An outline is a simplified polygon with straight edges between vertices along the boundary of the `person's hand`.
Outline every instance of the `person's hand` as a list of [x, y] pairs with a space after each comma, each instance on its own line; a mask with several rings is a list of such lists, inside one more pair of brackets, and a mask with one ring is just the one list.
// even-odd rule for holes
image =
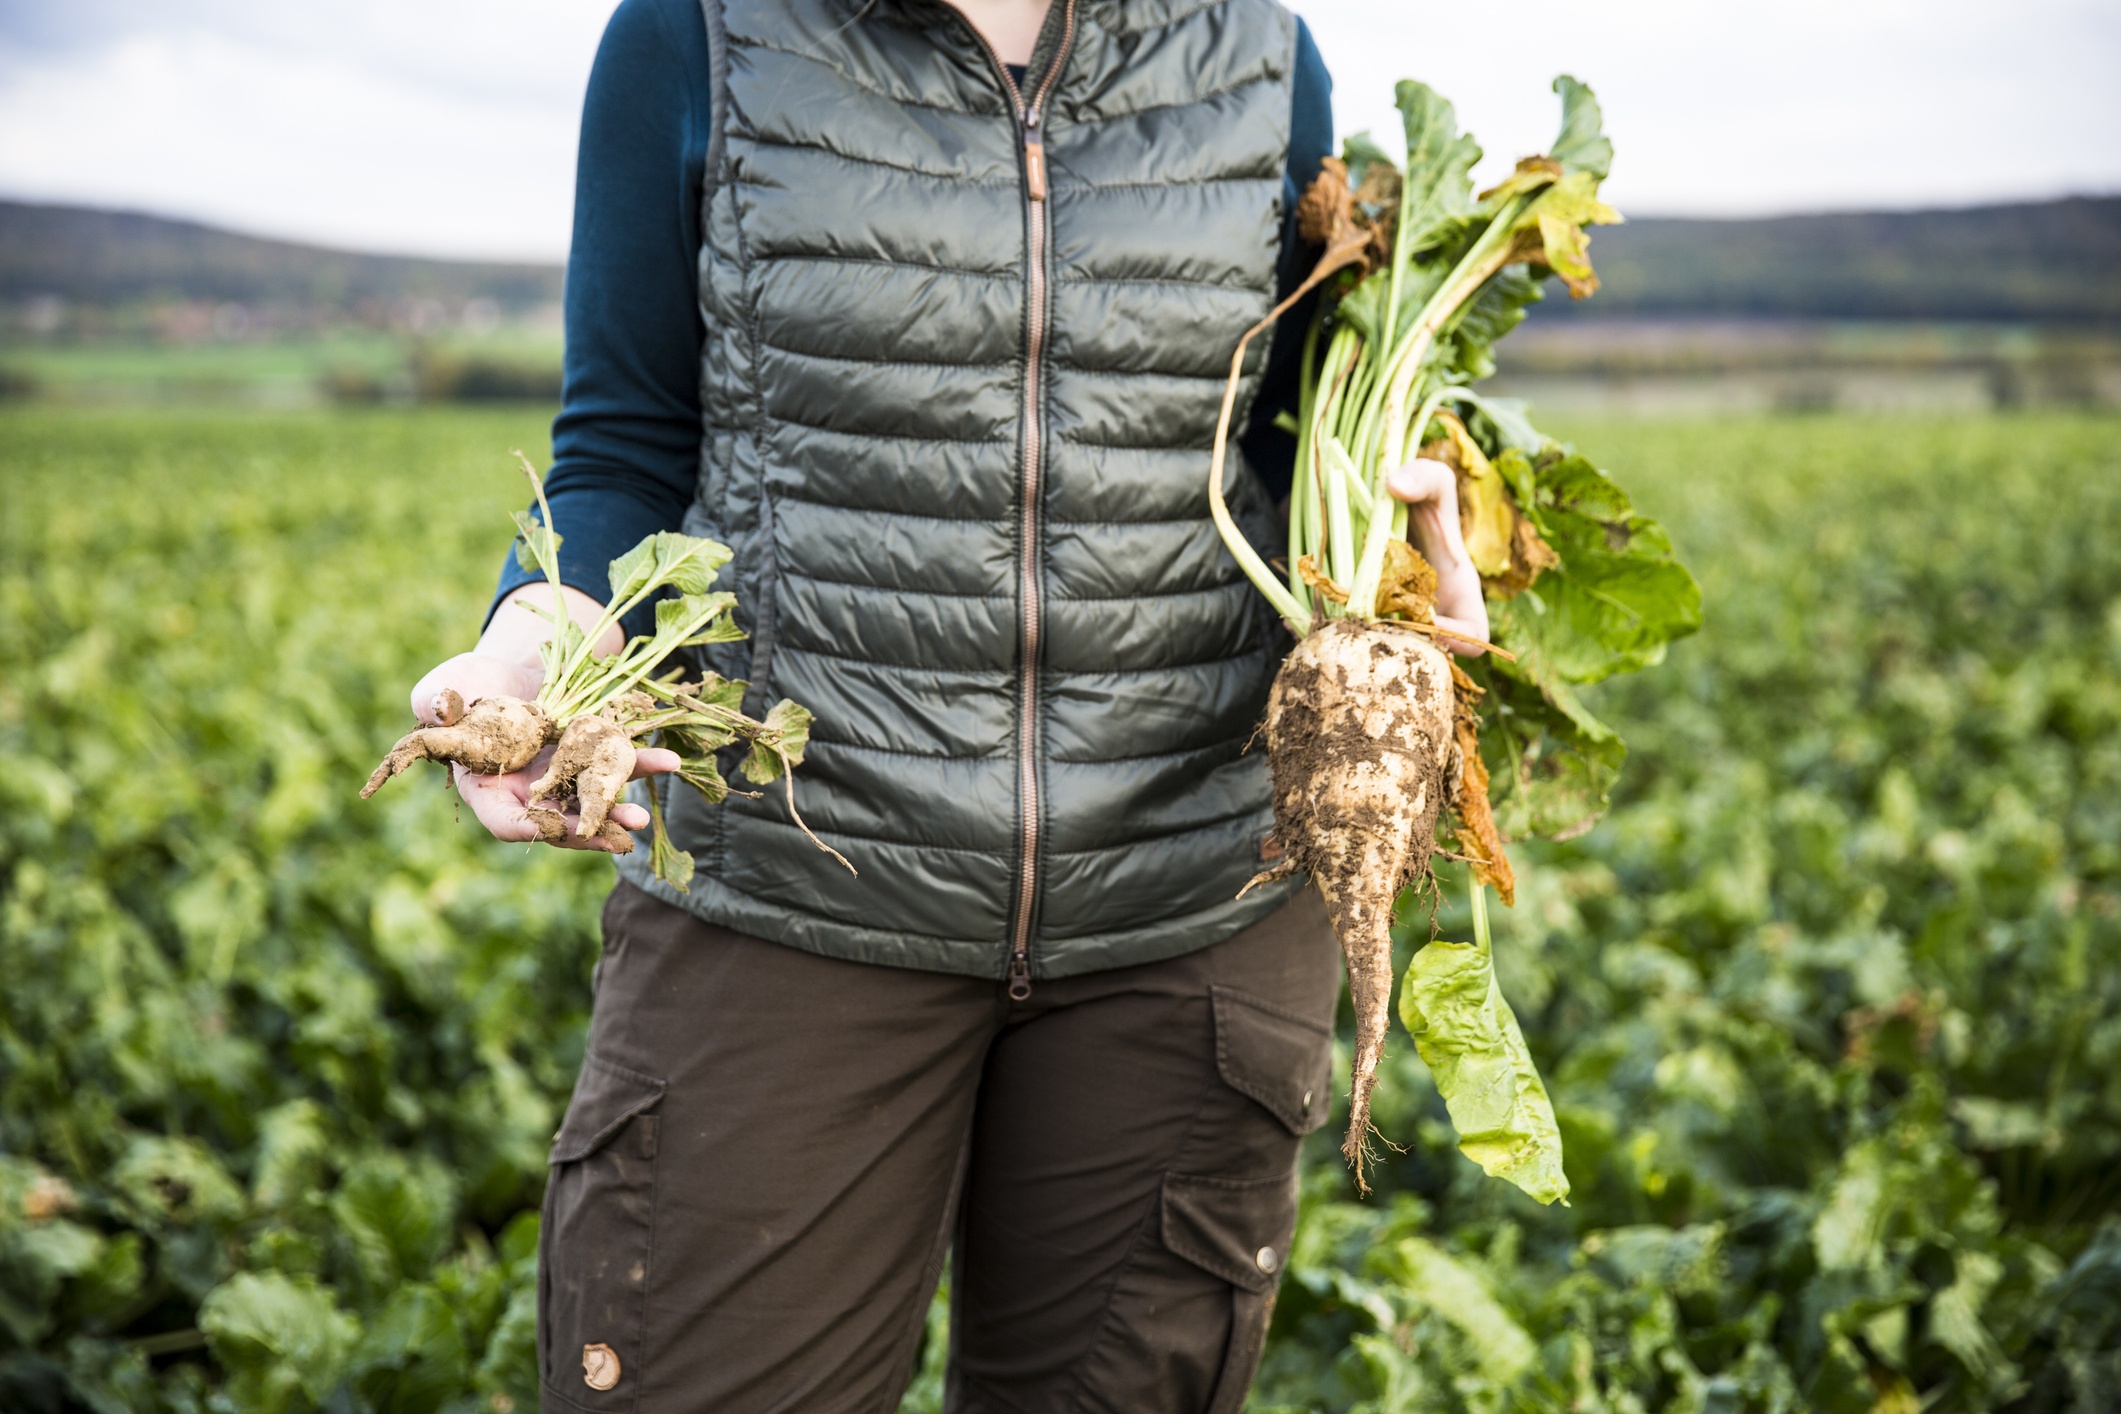
[[1391, 472], [1386, 485], [1395, 498], [1410, 505], [1409, 532], [1415, 546], [1437, 573], [1435, 616], [1438, 628], [1463, 634], [1471, 641], [1456, 640], [1444, 632], [1437, 641], [1451, 652], [1466, 656], [1480, 656], [1489, 635], [1489, 623], [1479, 576], [1465, 548], [1459, 520], [1455, 470], [1441, 461], [1417, 458]]
[[527, 700], [534, 698], [542, 683], [544, 673], [534, 657], [529, 664], [485, 650], [485, 645], [455, 656], [434, 667], [415, 684], [410, 695], [412, 711], [424, 727], [450, 724], [445, 708], [445, 694], [453, 690], [458, 696], [459, 708], [485, 697], [506, 696]]
[[[541, 583], [520, 587], [500, 606], [476, 648], [437, 664], [410, 691], [412, 711], [424, 726], [445, 725], [448, 711], [493, 695], [533, 700], [544, 680], [537, 647], [550, 634], [545, 621], [514, 603], [529, 592], [548, 596], [552, 591]], [[531, 784], [545, 774], [555, 748], [549, 745], [523, 770], [497, 776], [479, 776], [460, 766], [451, 766], [455, 786], [482, 826], [497, 839], [518, 843], [543, 840], [565, 848], [618, 852], [620, 842], [608, 832], [585, 839], [573, 833], [579, 823], [578, 811], [564, 811], [565, 833], [554, 832], [531, 814], [528, 800]], [[676, 752], [657, 748], [637, 749], [631, 780], [675, 771], [680, 764]], [[645, 829], [650, 823], [649, 811], [628, 801], [615, 804], [608, 819], [627, 832]], [[587, 630], [602, 608], [587, 595], [571, 588], [564, 590], [571, 612]], [[624, 639], [614, 628], [598, 646], [598, 652], [615, 652]]]

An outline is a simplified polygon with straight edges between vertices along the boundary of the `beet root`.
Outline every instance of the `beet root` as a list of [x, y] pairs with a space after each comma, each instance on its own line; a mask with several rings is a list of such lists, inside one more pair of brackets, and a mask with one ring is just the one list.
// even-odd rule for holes
[[546, 773], [531, 785], [527, 798], [533, 807], [550, 798], [574, 797], [579, 803], [580, 820], [575, 833], [585, 839], [600, 834], [632, 771], [636, 754], [629, 733], [603, 717], [587, 716], [572, 720], [561, 734]]
[[557, 733], [551, 719], [534, 703], [511, 697], [499, 696], [477, 699], [450, 725], [419, 728], [400, 739], [376, 770], [360, 794], [366, 800], [388, 780], [422, 759], [458, 764], [478, 775], [501, 775], [524, 769]]
[[[563, 812], [548, 807], [534, 805], [526, 808], [526, 816], [537, 831], [536, 840], [548, 844], [560, 844], [566, 841], [570, 833]], [[594, 834], [612, 847], [611, 852], [618, 854], [630, 853], [637, 846], [633, 836], [614, 820], [606, 818]]]
[[1404, 885], [1427, 876], [1437, 821], [1450, 787], [1448, 767], [1454, 743], [1454, 691], [1449, 659], [1429, 638], [1392, 622], [1332, 619], [1308, 636], [1284, 661], [1270, 694], [1266, 727], [1278, 840], [1321, 888], [1347, 963], [1358, 1029], [1352, 1071], [1350, 1125], [1342, 1151], [1364, 1193], [1370, 1102], [1388, 1025], [1392, 969], [1391, 921], [1395, 899]]

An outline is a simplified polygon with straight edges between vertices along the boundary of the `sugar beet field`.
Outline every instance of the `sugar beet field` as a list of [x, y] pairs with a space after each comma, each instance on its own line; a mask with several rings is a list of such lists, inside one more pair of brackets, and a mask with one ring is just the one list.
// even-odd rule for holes
[[[1376, 1123], [1400, 1144], [1356, 1201], [1326, 1125], [1308, 1162], [1305, 1213], [1252, 1410], [2097, 1411], [2121, 1406], [2121, 419], [2000, 415], [1947, 421], [1824, 417], [1564, 426], [1665, 522], [1706, 589], [1706, 628], [1656, 669], [1600, 688], [1595, 705], [1635, 747], [1610, 817], [1583, 839], [1522, 853], [1519, 905], [1499, 918], [1497, 963], [1561, 1115], [1574, 1207], [1542, 1209], [1465, 1161], [1404, 1034], [1393, 1045]], [[405, 684], [475, 628], [522, 484], [506, 453], [544, 447], [541, 413], [428, 411], [259, 415], [21, 410], [0, 414], [0, 1408], [11, 1410], [532, 1410], [534, 1238], [546, 1149], [581, 1055], [604, 864], [479, 842], [433, 774], [364, 804], [354, 793], [403, 721]], [[907, 1409], [936, 1409], [941, 1323]]]

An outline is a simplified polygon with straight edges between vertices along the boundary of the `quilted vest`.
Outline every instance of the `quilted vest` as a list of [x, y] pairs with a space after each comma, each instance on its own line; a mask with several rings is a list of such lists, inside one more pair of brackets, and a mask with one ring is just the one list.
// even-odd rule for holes
[[[704, 0], [714, 79], [698, 288], [707, 332], [701, 358], [702, 439], [697, 495], [684, 527], [735, 549], [717, 587], [735, 590], [748, 641], [709, 651], [713, 668], [751, 681], [751, 710], [787, 696], [817, 720], [794, 790], [801, 818], [860, 869], [853, 877], [795, 827], [781, 786], [710, 808], [689, 788], [662, 786], [672, 833], [699, 866], [686, 894], [652, 880], [643, 849], [621, 862], [628, 879], [712, 923], [838, 958], [1006, 979], [1019, 996], [1037, 979], [1146, 962], [1217, 943], [1285, 902], [1300, 879], [1235, 897], [1261, 864], [1273, 822], [1263, 748], [1251, 742], [1288, 637], [1221, 545], [1207, 512], [1209, 450], [1231, 349], [1275, 298], [1296, 25], [1273, 0], [1056, 0], [1021, 87], [956, 12], [935, 0]], [[1234, 455], [1226, 491], [1247, 534], [1265, 549], [1272, 535], [1264, 490]], [[1239, 408], [1248, 405], [1267, 349], [1258, 347]]]

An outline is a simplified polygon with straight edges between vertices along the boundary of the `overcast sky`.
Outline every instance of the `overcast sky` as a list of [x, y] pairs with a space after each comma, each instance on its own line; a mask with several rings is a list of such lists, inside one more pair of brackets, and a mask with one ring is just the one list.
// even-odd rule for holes
[[[1778, 0], [1774, 5], [1672, 0], [1311, 0], [1300, 5], [1334, 74], [1341, 129], [1392, 127], [1391, 82], [1417, 76], [1451, 96], [1497, 167], [1546, 145], [1557, 109], [1547, 86], [1555, 72], [1571, 71], [1598, 89], [1619, 154], [1608, 196], [1634, 214], [1742, 214], [1975, 202], [2121, 190], [2121, 2], [2100, 0]], [[567, 247], [576, 121], [589, 63], [612, 0], [0, 0], [0, 195], [140, 208], [345, 247], [477, 256], [559, 258]]]

